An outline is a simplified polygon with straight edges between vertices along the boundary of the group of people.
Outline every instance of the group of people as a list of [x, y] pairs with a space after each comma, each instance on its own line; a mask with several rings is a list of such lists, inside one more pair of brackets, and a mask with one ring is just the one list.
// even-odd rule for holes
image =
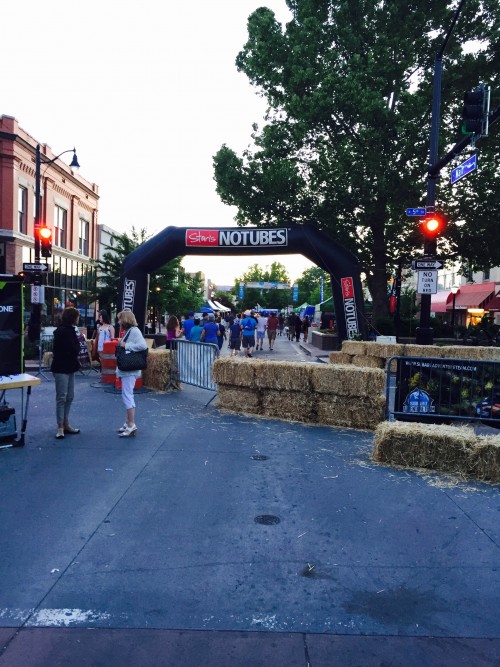
[[303, 341], [307, 343], [308, 332], [310, 325], [309, 317], [306, 314], [302, 320], [298, 314], [292, 313], [286, 318], [286, 329], [288, 340], [295, 340], [299, 343], [301, 334], [303, 334]]
[[[51, 368], [55, 381], [56, 395], [56, 413], [57, 425], [56, 438], [61, 439], [68, 435], [76, 435], [80, 433], [80, 429], [71, 425], [69, 419], [70, 412], [74, 397], [75, 375], [80, 367], [79, 357], [80, 351], [78, 324], [80, 313], [75, 307], [68, 307], [63, 310], [60, 325], [54, 330], [53, 357]], [[136, 435], [134, 389], [136, 380], [141, 374], [140, 370], [123, 371], [117, 368], [116, 373], [122, 384], [122, 398], [126, 411], [124, 424], [116, 430], [120, 437], [130, 437]], [[117, 317], [119, 326], [123, 336], [118, 344], [128, 352], [134, 352], [147, 349], [147, 344], [138, 326], [134, 314], [130, 311], [121, 311]], [[99, 325], [96, 332], [97, 340], [97, 348], [101, 353], [105, 342], [114, 338], [114, 328], [110, 323], [106, 311], [99, 311]]]

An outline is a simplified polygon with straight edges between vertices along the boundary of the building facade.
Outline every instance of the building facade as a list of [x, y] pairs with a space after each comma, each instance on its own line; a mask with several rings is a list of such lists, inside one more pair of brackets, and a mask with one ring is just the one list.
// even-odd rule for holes
[[[41, 159], [40, 198], [40, 221], [52, 230], [52, 257], [47, 260], [49, 267], [45, 289], [45, 303], [42, 307], [42, 325], [54, 325], [65, 306], [73, 305], [80, 310], [82, 326], [93, 326], [95, 315], [95, 268], [94, 261], [98, 256], [98, 186], [84, 179], [60, 159], [55, 159], [57, 155], [45, 144], [40, 144]], [[15, 118], [3, 114], [0, 118], [0, 273], [16, 274], [23, 270], [23, 263], [34, 263], [34, 246], [35, 192], [36, 171], [35, 158], [38, 141], [21, 128]], [[30, 318], [31, 292], [28, 284], [25, 291], [26, 319]]]

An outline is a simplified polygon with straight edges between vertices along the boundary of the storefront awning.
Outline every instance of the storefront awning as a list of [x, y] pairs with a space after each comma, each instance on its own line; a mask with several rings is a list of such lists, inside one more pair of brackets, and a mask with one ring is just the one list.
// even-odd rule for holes
[[493, 297], [493, 299], [485, 304], [485, 309], [489, 311], [500, 311], [500, 293]]
[[491, 282], [485, 282], [477, 284], [462, 285], [459, 292], [456, 297], [455, 306], [457, 308], [463, 309], [470, 308], [478, 308], [483, 307], [485, 301], [489, 299], [495, 292], [495, 283]]
[[453, 296], [451, 290], [441, 290], [436, 293], [431, 295], [431, 312], [438, 313], [443, 313], [447, 312], [447, 304], [452, 302]]

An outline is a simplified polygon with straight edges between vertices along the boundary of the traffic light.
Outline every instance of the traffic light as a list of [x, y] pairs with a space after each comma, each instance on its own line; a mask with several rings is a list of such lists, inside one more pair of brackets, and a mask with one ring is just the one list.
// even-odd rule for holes
[[41, 251], [41, 256], [47, 258], [51, 257], [52, 251], [52, 230], [45, 226], [41, 226], [39, 229], [39, 235]]
[[482, 84], [473, 91], [464, 93], [464, 100], [462, 134], [470, 134], [474, 135], [487, 136], [488, 132], [488, 119], [490, 99], [490, 88]]
[[421, 223], [421, 230], [426, 240], [434, 240], [444, 232], [446, 228], [446, 224], [445, 220], [441, 214], [432, 213], [426, 216]]

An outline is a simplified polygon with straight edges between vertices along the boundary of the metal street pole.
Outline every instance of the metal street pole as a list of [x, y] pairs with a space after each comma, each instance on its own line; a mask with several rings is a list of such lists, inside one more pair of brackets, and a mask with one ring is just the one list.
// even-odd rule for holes
[[[442, 45], [435, 58], [434, 69], [432, 112], [430, 141], [429, 168], [433, 167], [437, 161], [439, 142], [440, 109], [441, 99], [442, 65], [443, 55], [452, 32], [454, 28], [465, 1], [461, 0], [455, 12], [449, 29]], [[433, 343], [433, 330], [430, 325], [431, 303], [431, 294], [421, 294], [420, 325], [416, 330], [416, 344], [429, 345]], [[431, 214], [435, 212], [436, 194], [436, 186], [439, 172], [429, 173], [428, 172], [427, 184], [426, 214]], [[437, 250], [437, 240], [426, 240], [424, 244], [424, 255], [428, 257], [435, 257]]]

